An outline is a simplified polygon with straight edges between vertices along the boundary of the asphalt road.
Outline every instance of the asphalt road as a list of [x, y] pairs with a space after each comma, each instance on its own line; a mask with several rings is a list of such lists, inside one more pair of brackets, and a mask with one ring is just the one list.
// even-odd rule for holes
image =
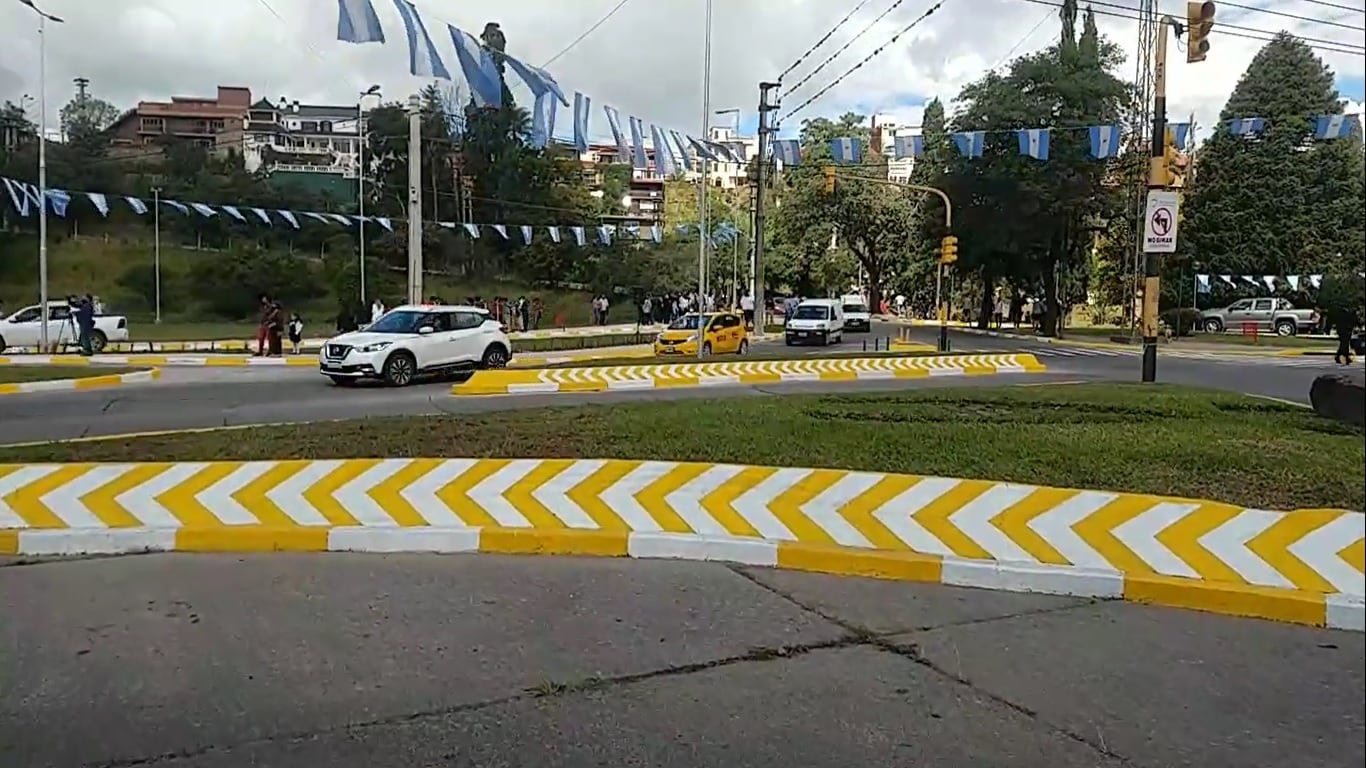
[[[166, 368], [160, 382], [101, 390], [31, 394], [0, 398], [0, 444], [183, 429], [402, 415], [485, 412], [504, 409], [643, 400], [765, 396], [789, 393], [873, 391], [944, 386], [985, 386], [1052, 381], [1136, 381], [1139, 377], [1138, 355], [973, 335], [955, 331], [950, 335], [954, 352], [1031, 352], [1050, 369], [1044, 374], [833, 384], [803, 384], [604, 393], [451, 398], [448, 383], [436, 382], [399, 390], [371, 386], [348, 389], [335, 388], [310, 368]], [[1226, 389], [1307, 404], [1308, 391], [1315, 375], [1340, 370], [1327, 359], [1211, 357], [1203, 360], [1163, 354], [1159, 360], [1159, 380]], [[878, 322], [872, 334], [851, 334], [840, 347], [796, 347], [786, 350], [799, 355], [818, 355], [834, 349], [858, 350], [866, 339], [895, 337], [900, 327]], [[931, 327], [912, 330], [914, 340], [933, 344], [937, 331]]]
[[0, 567], [0, 649], [7, 695], [0, 697], [0, 764], [8, 768], [154, 766], [161, 768], [314, 768], [677, 766], [681, 768], [847, 768], [851, 766], [1037, 766], [1041, 768], [1328, 767], [1363, 765], [1365, 636], [1143, 606], [683, 562], [470, 556], [272, 555], [154, 555]]

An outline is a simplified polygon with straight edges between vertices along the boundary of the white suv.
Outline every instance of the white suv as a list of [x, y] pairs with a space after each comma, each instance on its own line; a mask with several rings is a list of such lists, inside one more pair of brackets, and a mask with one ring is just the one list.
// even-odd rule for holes
[[342, 334], [327, 341], [319, 352], [320, 373], [339, 385], [346, 385], [363, 378], [380, 379], [393, 386], [405, 386], [419, 375], [444, 373], [465, 368], [503, 368], [512, 360], [512, 346], [504, 328], [485, 311], [475, 306], [403, 306], [392, 309], [364, 330]]

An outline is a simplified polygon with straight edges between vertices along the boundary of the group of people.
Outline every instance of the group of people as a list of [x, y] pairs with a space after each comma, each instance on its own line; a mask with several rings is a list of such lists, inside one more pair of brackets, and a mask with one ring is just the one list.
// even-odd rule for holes
[[283, 341], [287, 336], [293, 354], [300, 354], [304, 325], [301, 316], [292, 312], [287, 319], [281, 303], [266, 294], [262, 294], [258, 297], [259, 311], [259, 321], [256, 340], [257, 346], [255, 357], [278, 357], [283, 355]]
[[639, 318], [638, 322], [642, 325], [669, 324], [689, 313], [699, 311], [708, 312], [717, 311], [717, 299], [711, 295], [703, 295], [700, 300], [696, 293], [680, 293], [675, 292], [645, 297], [638, 302]]

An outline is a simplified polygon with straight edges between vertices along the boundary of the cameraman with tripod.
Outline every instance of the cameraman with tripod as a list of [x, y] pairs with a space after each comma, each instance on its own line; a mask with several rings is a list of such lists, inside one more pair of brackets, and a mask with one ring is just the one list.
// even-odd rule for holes
[[93, 333], [95, 326], [95, 308], [92, 296], [88, 294], [78, 300], [73, 297], [68, 301], [72, 306], [71, 315], [72, 321], [78, 334], [79, 344], [82, 356], [93, 356]]

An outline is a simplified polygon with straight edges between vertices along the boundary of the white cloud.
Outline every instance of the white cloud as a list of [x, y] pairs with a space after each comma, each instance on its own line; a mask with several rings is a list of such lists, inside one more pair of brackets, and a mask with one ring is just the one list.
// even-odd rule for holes
[[[425, 84], [409, 76], [403, 31], [391, 0], [375, 0], [389, 43], [358, 46], [335, 41], [336, 0], [123, 0], [98, 4], [83, 0], [45, 0], [46, 9], [68, 21], [48, 28], [49, 120], [70, 96], [73, 77], [90, 77], [94, 93], [125, 109], [140, 99], [163, 100], [173, 95], [211, 95], [217, 85], [246, 85], [258, 96], [324, 103], [349, 103], [369, 84], [379, 83], [389, 99], [398, 100]], [[1057, 34], [1056, 10], [1021, 0], [946, 0], [942, 8], [788, 123], [850, 109], [885, 114], [903, 124], [920, 120], [914, 97], [951, 97], [1013, 50], [1016, 55], [1048, 45]], [[563, 86], [667, 127], [697, 134], [701, 126], [702, 0], [631, 0], [618, 14], [550, 67]], [[757, 103], [757, 82], [775, 77], [844, 14], [854, 0], [767, 0], [763, 2], [715, 2], [711, 108], [740, 107], [751, 120]], [[417, 4], [450, 69], [458, 70], [443, 25], [450, 22], [477, 35], [487, 21], [499, 21], [509, 39], [509, 53], [541, 65], [606, 13], [617, 0], [518, 0], [419, 0]], [[1169, 112], [1174, 118], [1193, 112], [1198, 123], [1210, 125], [1261, 42], [1215, 34], [1207, 62], [1189, 66], [1174, 45], [1169, 72]], [[34, 16], [24, 5], [0, 2], [0, 100], [37, 92], [38, 50]], [[790, 109], [842, 73], [925, 11], [930, 0], [906, 0], [784, 104]], [[1362, 33], [1257, 13], [1220, 9], [1219, 22], [1361, 43]], [[890, 0], [869, 4], [786, 81], [793, 83], [886, 8]], [[1131, 53], [1120, 75], [1132, 79], [1137, 22], [1100, 16], [1100, 31]], [[1289, 0], [1254, 0], [1268, 8], [1360, 25], [1363, 16]], [[1321, 53], [1338, 73], [1361, 78], [1366, 56]], [[1137, 7], [1139, 0], [1108, 0]], [[1168, 0], [1165, 11], [1182, 5]]]

